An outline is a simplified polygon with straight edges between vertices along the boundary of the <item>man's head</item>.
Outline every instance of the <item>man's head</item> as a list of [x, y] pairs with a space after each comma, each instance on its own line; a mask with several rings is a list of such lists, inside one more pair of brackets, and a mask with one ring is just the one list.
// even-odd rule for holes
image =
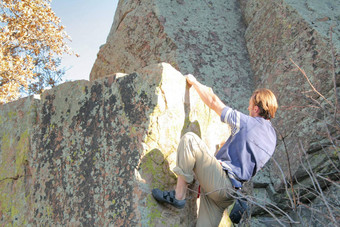
[[278, 107], [277, 101], [275, 95], [270, 90], [266, 89], [262, 88], [264, 89], [259, 89], [254, 92], [251, 97], [249, 102], [249, 106], [248, 108], [250, 116], [254, 117], [259, 116], [269, 120], [275, 117], [275, 114]]

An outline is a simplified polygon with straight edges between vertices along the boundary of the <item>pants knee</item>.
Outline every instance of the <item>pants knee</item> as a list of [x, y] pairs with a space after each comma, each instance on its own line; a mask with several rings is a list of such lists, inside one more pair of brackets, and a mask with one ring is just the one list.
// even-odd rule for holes
[[198, 136], [198, 135], [192, 132], [188, 132], [186, 133], [182, 136], [181, 140], [189, 140], [195, 138], [199, 137]]

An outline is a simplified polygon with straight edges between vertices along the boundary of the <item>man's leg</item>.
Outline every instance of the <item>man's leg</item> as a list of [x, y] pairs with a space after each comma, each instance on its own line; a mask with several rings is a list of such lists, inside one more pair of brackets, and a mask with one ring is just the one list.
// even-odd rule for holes
[[175, 198], [176, 196], [176, 199], [180, 200], [184, 200], [186, 198], [187, 186], [188, 185], [186, 181], [185, 182], [185, 178], [179, 175], [177, 179], [177, 183], [175, 191], [176, 191]]
[[224, 209], [228, 207], [233, 202], [233, 198], [227, 194], [232, 192], [231, 191], [232, 186], [230, 181], [220, 164], [216, 159], [216, 158], [209, 153], [208, 148], [200, 138], [193, 133], [187, 133], [182, 138], [177, 151], [177, 159], [176, 166], [173, 171], [179, 176], [175, 194], [180, 193], [185, 184], [183, 183], [191, 183], [195, 174], [201, 186], [202, 192], [209, 194], [206, 195], [201, 194], [201, 202], [197, 226], [214, 226], [220, 222]]
[[220, 205], [214, 201], [215, 200], [210, 199], [208, 195], [204, 195], [205, 192], [204, 189], [201, 189], [201, 192], [199, 210], [197, 222], [196, 227], [217, 227], [219, 224], [223, 214], [225, 207]]
[[[187, 185], [193, 181], [194, 177], [193, 168], [189, 166], [186, 170], [191, 169], [186, 175], [181, 168], [175, 166], [174, 172], [178, 174], [177, 183], [175, 191], [163, 191], [157, 188], [152, 190], [152, 195], [158, 202], [170, 204], [178, 208], [183, 208], [186, 202], [185, 200], [187, 189]], [[185, 167], [189, 163], [195, 163], [195, 159], [192, 155], [192, 147], [190, 147], [190, 142], [186, 139], [192, 137], [185, 134], [188, 136], [183, 136], [178, 147], [177, 154], [177, 165], [180, 161]], [[182, 155], [186, 156], [183, 162], [178, 160], [183, 160]], [[187, 134], [192, 135], [196, 134], [190, 133]], [[177, 172], [176, 171], [177, 168]]]

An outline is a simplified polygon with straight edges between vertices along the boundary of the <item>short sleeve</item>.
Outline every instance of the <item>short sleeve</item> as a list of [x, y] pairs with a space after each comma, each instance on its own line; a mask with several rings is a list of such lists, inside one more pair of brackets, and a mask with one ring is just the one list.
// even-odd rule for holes
[[227, 106], [222, 110], [221, 117], [221, 121], [228, 124], [231, 128], [231, 135], [233, 136], [239, 132], [240, 128], [240, 112], [237, 111]]

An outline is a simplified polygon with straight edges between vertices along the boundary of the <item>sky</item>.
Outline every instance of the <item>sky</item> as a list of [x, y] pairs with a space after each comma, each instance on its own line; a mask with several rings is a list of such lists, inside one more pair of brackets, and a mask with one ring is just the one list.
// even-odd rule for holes
[[65, 81], [83, 80], [81, 79], [89, 80], [90, 72], [95, 61], [100, 46], [106, 43], [106, 40], [112, 25], [115, 12], [118, 2], [118, 0], [52, 0], [51, 5], [52, 9], [61, 20], [61, 24], [64, 26], [67, 33], [73, 41], [68, 43], [69, 47], [75, 52], [80, 55], [80, 57], [65, 55], [62, 56], [61, 68], [65, 67], [66, 71], [64, 78]]

